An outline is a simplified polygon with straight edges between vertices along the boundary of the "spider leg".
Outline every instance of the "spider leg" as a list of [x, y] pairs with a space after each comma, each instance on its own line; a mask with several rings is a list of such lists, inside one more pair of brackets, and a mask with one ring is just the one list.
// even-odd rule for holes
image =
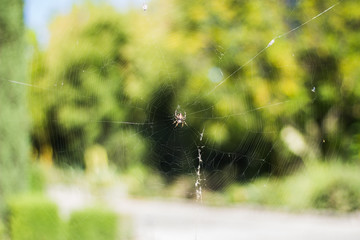
[[188, 126], [186, 122], [184, 120], [183, 124], [184, 122], [186, 126]]
[[176, 128], [178, 126], [178, 122], [176, 122], [176, 124], [174, 128]]

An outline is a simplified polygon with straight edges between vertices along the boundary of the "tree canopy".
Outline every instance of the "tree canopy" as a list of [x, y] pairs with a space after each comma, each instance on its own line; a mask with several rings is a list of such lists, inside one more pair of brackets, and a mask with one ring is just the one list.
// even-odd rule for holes
[[[224, 169], [230, 165], [234, 167], [237, 180], [247, 179], [262, 174], [285, 174], [284, 166], [298, 166], [309, 161], [321, 159], [325, 156], [339, 157], [344, 161], [359, 161], [360, 130], [359, 125], [360, 111], [358, 100], [360, 92], [359, 71], [357, 65], [359, 50], [358, 42], [360, 14], [356, 9], [360, 8], [358, 1], [343, 1], [335, 5], [336, 1], [288, 1], [196, 0], [192, 1], [170, 0], [151, 1], [151, 7], [145, 12], [135, 10], [120, 14], [110, 7], [88, 4], [74, 7], [70, 14], [56, 18], [51, 25], [51, 41], [45, 52], [37, 51], [33, 58], [31, 72], [33, 87], [29, 93], [34, 124], [32, 135], [34, 146], [40, 151], [45, 146], [52, 146], [56, 162], [70, 164], [83, 164], [83, 154], [86, 148], [94, 144], [103, 144], [110, 154], [110, 160], [123, 167], [136, 163], [144, 162], [171, 177], [193, 170], [197, 155], [194, 133], [205, 133], [207, 144], [213, 148], [203, 148], [203, 158], [210, 160], [204, 167], [208, 171]], [[187, 113], [186, 123], [190, 126], [178, 131], [172, 124], [175, 109]], [[300, 139], [304, 144], [294, 149], [291, 142]], [[182, 164], [184, 159], [192, 159], [190, 164]], [[324, 13], [334, 3], [334, 8]], [[232, 153], [229, 158], [223, 157], [228, 153]], [[176, 130], [176, 140], [168, 138], [175, 135]], [[249, 158], [258, 160], [249, 163]]]

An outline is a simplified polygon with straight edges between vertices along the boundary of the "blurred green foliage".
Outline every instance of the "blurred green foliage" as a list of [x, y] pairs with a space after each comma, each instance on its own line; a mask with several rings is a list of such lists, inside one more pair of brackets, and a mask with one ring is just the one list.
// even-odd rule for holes
[[23, 1], [19, 0], [0, 0], [0, 98], [0, 218], [3, 215], [5, 199], [10, 195], [26, 189], [27, 181], [27, 168], [29, 157], [29, 123], [26, 100], [26, 87], [21, 85], [11, 83], [9, 80], [23, 83], [27, 83], [26, 72], [26, 66], [24, 36], [23, 11]]
[[0, 239], [5, 239], [5, 227], [2, 220], [0, 218]]
[[[359, 163], [359, 134], [360, 108], [358, 102], [360, 92], [359, 71], [357, 65], [360, 14], [354, 10], [360, 8], [360, 2], [353, 0], [343, 1], [331, 10], [295, 31], [289, 32], [337, 2], [333, 1], [290, 1], [196, 0], [192, 1], [172, 0], [151, 1], [151, 7], [147, 12], [134, 11], [121, 15], [109, 7], [88, 4], [74, 7], [70, 14], [59, 17], [52, 23], [50, 44], [45, 52], [36, 51], [31, 66], [32, 88], [29, 96], [34, 124], [31, 137], [39, 153], [43, 146], [51, 145], [54, 150], [55, 159], [59, 164], [84, 165], [83, 154], [86, 148], [94, 144], [100, 144], [107, 149], [110, 161], [125, 169], [144, 162], [156, 169], [169, 179], [177, 175], [193, 172], [197, 157], [194, 133], [200, 133], [204, 128], [207, 145], [202, 151], [205, 171], [217, 173], [219, 169], [226, 175], [230, 165], [232, 180], [248, 180], [261, 174], [284, 175], [301, 165], [310, 163], [312, 159], [321, 159], [325, 156], [339, 157], [346, 162]], [[187, 122], [189, 126], [179, 130], [172, 126], [174, 111], [179, 107], [188, 113]], [[223, 187], [229, 181], [222, 181], [218, 173], [207, 179], [209, 187], [215, 189]], [[263, 51], [275, 37], [275, 44]], [[226, 81], [220, 85], [222, 73]], [[293, 145], [301, 144], [301, 150]]]
[[[45, 240], [49, 239], [53, 240], [68, 239], [74, 240], [79, 239], [104, 239], [108, 240], [115, 239], [119, 237], [129, 237], [132, 232], [124, 227], [131, 228], [131, 224], [127, 223], [123, 223], [119, 227], [118, 216], [112, 211], [97, 207], [89, 208], [72, 212], [69, 221], [66, 222], [61, 220], [56, 204], [44, 196], [39, 194], [28, 194], [24, 195], [17, 195], [8, 199], [8, 226], [11, 239], [16, 240]], [[5, 237], [6, 229], [0, 221], [0, 237]]]
[[131, 196], [140, 197], [147, 197], [164, 196], [164, 182], [159, 175], [155, 172], [150, 170], [146, 166], [142, 166], [138, 165], [139, 166], [134, 166], [129, 168], [126, 172], [122, 174], [122, 180], [127, 183], [128, 192]]
[[245, 185], [234, 185], [228, 188], [225, 192], [225, 196], [230, 203], [253, 203], [280, 207], [294, 210], [313, 209], [320, 209], [333, 211], [346, 212], [355, 211], [360, 209], [360, 182], [359, 167], [355, 167], [350, 165], [345, 165], [340, 162], [335, 161], [331, 163], [317, 163], [291, 176], [281, 179], [259, 179], [252, 183]]
[[97, 208], [91, 208], [78, 211], [72, 212], [69, 222], [68, 231], [68, 240], [81, 240], [85, 239], [90, 240], [96, 240], [100, 239], [113, 240], [117, 239], [117, 233], [118, 223], [116, 214], [112, 212], [103, 209]]
[[54, 240], [59, 239], [60, 224], [60, 218], [58, 214], [58, 209], [55, 203], [52, 202], [42, 195], [17, 195], [19, 196], [13, 197], [9, 200], [10, 224], [11, 240]]
[[106, 140], [109, 134], [119, 129], [119, 125], [109, 123], [114, 119], [121, 120], [129, 109], [126, 109], [126, 102], [119, 104], [123, 98], [122, 79], [127, 75], [118, 69], [127, 64], [121, 48], [127, 40], [122, 27], [121, 17], [109, 8], [103, 8], [99, 11], [96, 6], [73, 9], [72, 15], [59, 18], [53, 23], [51, 43], [46, 53], [39, 53], [35, 55], [35, 59], [32, 65], [32, 74], [35, 84], [41, 88], [33, 88], [30, 97], [32, 102], [31, 107], [34, 119], [34, 126], [33, 137], [36, 145], [40, 148], [49, 143], [53, 148], [58, 163], [83, 165], [83, 155], [86, 147], [91, 145], [95, 142]]
[[46, 185], [46, 177], [44, 172], [45, 170], [41, 165], [37, 164], [30, 164], [29, 169], [29, 174], [30, 178], [29, 181], [29, 185], [30, 191], [36, 193], [40, 193], [44, 192]]

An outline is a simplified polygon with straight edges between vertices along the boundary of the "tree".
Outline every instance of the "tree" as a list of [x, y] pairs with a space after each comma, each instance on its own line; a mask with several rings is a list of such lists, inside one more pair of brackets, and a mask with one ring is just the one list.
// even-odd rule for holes
[[[354, 132], [359, 136], [359, 108], [357, 102], [360, 86], [356, 61], [358, 53], [358, 22], [357, 1], [342, 2], [319, 17], [315, 16], [336, 3], [335, 1], [296, 1], [196, 0], [192, 1], [174, 0], [158, 0], [151, 3], [153, 10], [133, 12], [121, 15], [107, 8], [101, 8], [88, 5], [76, 8], [68, 15], [58, 19], [52, 25], [52, 36], [50, 47], [35, 62], [35, 73], [31, 82], [41, 88], [32, 89], [32, 111], [37, 117], [32, 139], [37, 139], [39, 146], [50, 143], [61, 163], [81, 161], [83, 150], [93, 143], [108, 144], [113, 150], [118, 146], [126, 146], [124, 138], [141, 135], [139, 139], [147, 138], [153, 145], [147, 149], [146, 161], [170, 178], [193, 170], [197, 160], [196, 140], [204, 128], [207, 145], [202, 150], [205, 171], [226, 173], [226, 169], [231, 169], [238, 180], [247, 180], [262, 174], [283, 174], [312, 159], [320, 159], [328, 154], [335, 158], [334, 152], [344, 159], [358, 155], [359, 140], [351, 141]], [[188, 113], [187, 122], [188, 126], [178, 133], [172, 125], [174, 113], [178, 106]], [[291, 148], [285, 136], [289, 131], [307, 143], [306, 149], [299, 152]], [[145, 127], [141, 126], [133, 132], [142, 134], [122, 133], [133, 128], [120, 123], [124, 121], [151, 123]]]
[[[54, 154], [54, 160], [61, 165], [84, 166], [83, 156], [86, 149], [94, 144], [108, 145], [109, 156], [117, 155], [119, 146], [124, 142], [125, 131], [132, 131], [120, 122], [125, 121], [136, 121], [138, 110], [130, 104], [124, 90], [125, 86], [124, 79], [131, 76], [125, 52], [128, 40], [123, 17], [110, 7], [87, 4], [81, 7], [74, 7], [69, 15], [57, 18], [51, 25], [51, 38], [49, 46], [45, 53], [37, 52], [33, 59], [32, 72], [32, 84], [39, 88], [33, 88], [30, 95], [31, 101], [31, 110], [34, 121], [34, 127], [32, 133], [32, 138], [39, 153], [47, 146], [51, 146]], [[118, 142], [117, 147], [112, 143]]]
[[1, 0], [0, 3], [0, 95], [0, 190], [0, 211], [4, 211], [4, 205], [6, 197], [17, 192], [24, 190], [27, 185], [27, 175], [29, 151], [29, 122], [27, 112], [26, 93], [27, 87], [21, 84], [15, 84], [14, 82], [26, 83], [26, 63], [24, 53], [24, 46], [23, 0]]

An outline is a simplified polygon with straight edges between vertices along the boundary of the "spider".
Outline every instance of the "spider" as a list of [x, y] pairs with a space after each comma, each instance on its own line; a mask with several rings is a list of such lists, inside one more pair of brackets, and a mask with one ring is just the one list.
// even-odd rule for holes
[[174, 113], [175, 121], [172, 123], [174, 124], [176, 123], [175, 127], [177, 127], [179, 123], [183, 128], [184, 124], [187, 126], [187, 123], [185, 122], [186, 118], [186, 112], [184, 112], [184, 116], [182, 113], [177, 111], [176, 109], [175, 111], [175, 115]]

